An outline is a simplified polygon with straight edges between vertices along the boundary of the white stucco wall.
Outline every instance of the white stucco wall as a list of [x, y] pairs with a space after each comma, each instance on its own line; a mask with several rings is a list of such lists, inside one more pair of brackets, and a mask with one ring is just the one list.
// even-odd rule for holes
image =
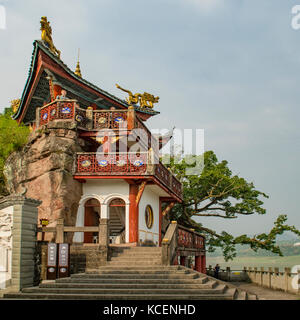
[[[87, 182], [83, 184], [83, 194], [79, 206], [77, 214], [76, 226], [84, 226], [84, 205], [86, 201], [92, 198], [98, 199], [101, 205], [101, 212], [100, 214], [102, 219], [109, 218], [109, 204], [112, 199], [116, 198], [120, 198], [124, 200], [126, 205], [125, 210], [125, 219], [126, 229], [125, 234], [126, 242], [129, 242], [129, 228], [126, 226], [129, 226], [129, 184], [125, 181], [121, 179], [93, 179], [85, 181]], [[73, 242], [83, 242], [83, 233], [74, 233]]]
[[[154, 192], [153, 191], [153, 187], [151, 190], [151, 186], [146, 186], [139, 204], [139, 241], [152, 240], [155, 244], [159, 245], [159, 194]], [[154, 220], [152, 228], [150, 229], [146, 226], [145, 215], [145, 210], [147, 205], [151, 205], [153, 210]]]
[[11, 279], [12, 261], [12, 237], [13, 215], [13, 205], [4, 209], [0, 210], [0, 289], [4, 289]]

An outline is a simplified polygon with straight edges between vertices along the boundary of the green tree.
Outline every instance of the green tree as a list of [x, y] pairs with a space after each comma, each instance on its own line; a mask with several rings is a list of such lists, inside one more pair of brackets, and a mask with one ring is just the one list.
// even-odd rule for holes
[[[175, 205], [171, 213], [171, 219], [177, 220], [181, 224], [188, 227], [194, 228], [206, 236], [206, 244], [209, 252], [213, 252], [218, 246], [222, 249], [224, 257], [226, 261], [236, 256], [236, 248], [237, 244], [248, 245], [255, 251], [259, 249], [265, 249], [282, 256], [280, 248], [276, 243], [276, 237], [286, 231], [290, 231], [300, 236], [300, 231], [293, 226], [286, 225], [287, 215], [279, 215], [269, 233], [263, 233], [251, 237], [246, 235], [235, 237], [225, 231], [218, 233], [215, 231], [207, 228], [201, 223], [197, 222], [192, 218], [199, 217], [209, 217], [225, 219], [236, 219], [240, 215], [266, 214], [266, 209], [263, 208], [263, 199], [268, 197], [265, 193], [256, 190], [254, 184], [245, 180], [237, 175], [233, 175], [228, 166], [228, 162], [224, 160], [219, 162], [213, 151], [207, 151], [201, 156], [192, 156], [183, 158], [179, 157], [171, 157], [168, 165], [183, 184], [183, 203]], [[202, 172], [195, 174], [188, 174], [187, 170], [191, 170], [203, 162]]]
[[22, 147], [27, 141], [28, 136], [30, 131], [28, 127], [22, 124], [19, 125], [16, 121], [11, 118], [13, 112], [11, 108], [6, 108], [4, 112], [0, 116], [0, 195], [7, 195], [8, 193], [5, 184], [5, 178], [3, 172], [5, 162], [8, 156], [13, 152], [22, 148]]

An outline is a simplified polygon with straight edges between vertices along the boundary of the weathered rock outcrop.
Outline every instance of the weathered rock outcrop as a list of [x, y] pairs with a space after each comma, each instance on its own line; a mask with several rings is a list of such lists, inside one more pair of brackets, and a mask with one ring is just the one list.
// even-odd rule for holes
[[82, 194], [82, 184], [73, 179], [72, 172], [73, 164], [76, 152], [82, 152], [85, 142], [78, 137], [76, 123], [57, 120], [32, 132], [28, 142], [20, 152], [13, 153], [7, 160], [4, 173], [7, 181], [7, 186], [10, 193], [17, 193], [25, 194], [27, 197], [43, 201], [39, 208], [39, 218], [45, 218], [49, 219], [51, 225], [55, 225], [58, 218], [65, 218], [65, 225], [75, 225], [78, 205]]

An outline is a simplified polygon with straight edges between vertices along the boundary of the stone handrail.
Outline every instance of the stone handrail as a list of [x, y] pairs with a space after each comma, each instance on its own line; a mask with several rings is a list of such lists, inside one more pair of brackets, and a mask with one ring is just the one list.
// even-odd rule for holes
[[[280, 272], [278, 268], [274, 268], [269, 267], [267, 271], [264, 267], [259, 268], [255, 267], [246, 267], [242, 270], [233, 270], [229, 267], [227, 267], [226, 270], [220, 269], [218, 276], [219, 280], [230, 281], [249, 281], [263, 287], [269, 288], [275, 290], [279, 290], [295, 294], [300, 294], [300, 267], [297, 272], [291, 272], [291, 268], [284, 268], [284, 272]], [[213, 276], [215, 275], [212, 266], [207, 267], [207, 274]]]
[[174, 263], [174, 259], [176, 258], [177, 244], [178, 226], [176, 221], [172, 221], [172, 223], [170, 223], [165, 235], [162, 241], [162, 264], [165, 265], [173, 265]]
[[177, 224], [177, 221], [172, 221], [169, 225], [165, 235], [162, 241], [162, 265], [171, 265], [176, 264], [175, 259], [179, 256], [185, 256], [194, 255], [194, 256], [205, 253], [205, 240], [204, 236], [199, 233], [195, 232], [194, 229], [190, 229]]

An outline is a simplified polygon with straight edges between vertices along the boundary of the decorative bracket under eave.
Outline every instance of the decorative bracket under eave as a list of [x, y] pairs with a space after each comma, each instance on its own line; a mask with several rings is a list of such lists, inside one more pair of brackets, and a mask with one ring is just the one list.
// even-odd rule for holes
[[139, 187], [139, 188], [136, 198], [136, 205], [138, 206], [140, 201], [146, 185], [147, 183], [147, 181], [143, 181]]

